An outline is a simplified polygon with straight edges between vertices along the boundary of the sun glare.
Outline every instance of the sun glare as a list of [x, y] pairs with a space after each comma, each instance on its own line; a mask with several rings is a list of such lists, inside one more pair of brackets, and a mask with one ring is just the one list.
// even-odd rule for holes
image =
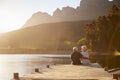
[[[9, 22], [6, 22], [6, 24], [2, 23], [2, 25], [0, 22], [0, 33], [3, 33], [11, 31], [16, 30], [20, 28], [18, 25], [18, 27], [12, 24], [9, 24]], [[11, 25], [12, 25], [12, 26], [11, 27]]]
[[4, 16], [1, 16], [0, 21], [0, 33], [4, 33], [7, 32], [18, 29], [23, 25], [20, 24], [23, 24], [23, 20], [22, 22], [19, 18], [14, 17], [16, 16], [9, 15], [5, 16], [7, 15], [5, 13]]
[[[1, 12], [0, 15], [0, 33], [3, 33], [8, 32], [13, 30], [20, 29], [21, 26], [22, 28], [22, 26], [25, 22], [25, 18], [22, 14], [21, 16], [21, 13], [19, 13], [14, 10], [15, 11], [9, 11], [12, 9], [6, 8], [4, 9], [8, 9], [3, 11], [5, 12]], [[22, 17], [22, 18], [21, 19], [21, 17]]]

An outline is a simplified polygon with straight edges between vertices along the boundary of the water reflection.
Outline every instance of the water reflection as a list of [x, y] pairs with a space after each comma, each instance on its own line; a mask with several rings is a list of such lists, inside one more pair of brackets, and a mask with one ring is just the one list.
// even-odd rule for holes
[[19, 72], [21, 77], [23, 75], [24, 75], [28, 73], [30, 73], [36, 68], [41, 68], [41, 69], [46, 67], [47, 64], [50, 64], [51, 65], [55, 63], [58, 64], [69, 64], [70, 62], [70, 55], [49, 55], [47, 54], [43, 55], [45, 54], [37, 55], [27, 55], [29, 54], [23, 55], [17, 54], [15, 55], [0, 55], [0, 64], [1, 62], [0, 67], [0, 79], [3, 80], [9, 80], [13, 77], [12, 74], [16, 72]]

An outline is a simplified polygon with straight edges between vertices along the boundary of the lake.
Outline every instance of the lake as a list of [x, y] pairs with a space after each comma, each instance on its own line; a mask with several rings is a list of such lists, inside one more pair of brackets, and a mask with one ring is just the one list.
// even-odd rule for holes
[[63, 54], [1, 54], [0, 57], [0, 80], [9, 80], [13, 77], [13, 73], [14, 73], [18, 72], [20, 76], [27, 74], [28, 74], [34, 71], [35, 68], [39, 68], [41, 69], [46, 68], [46, 65], [61, 64], [70, 64], [70, 55], [66, 54], [67, 55]]

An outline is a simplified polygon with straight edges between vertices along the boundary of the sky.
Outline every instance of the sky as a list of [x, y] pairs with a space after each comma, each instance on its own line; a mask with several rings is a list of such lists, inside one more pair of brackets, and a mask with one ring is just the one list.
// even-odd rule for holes
[[80, 5], [80, 0], [0, 0], [0, 33], [2, 33], [18, 29], [22, 27], [22, 25], [26, 24], [25, 23], [32, 15], [33, 14], [40, 11], [42, 12], [46, 12], [52, 15], [54, 11], [58, 8], [62, 9], [62, 7], [70, 6], [71, 7], [75, 8]]

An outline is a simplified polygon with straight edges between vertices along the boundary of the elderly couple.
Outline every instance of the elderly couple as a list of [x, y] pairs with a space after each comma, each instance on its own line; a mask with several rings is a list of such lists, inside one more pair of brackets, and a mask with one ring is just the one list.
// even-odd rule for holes
[[73, 47], [73, 51], [71, 55], [72, 64], [75, 65], [81, 65], [81, 64], [85, 65], [89, 65], [90, 64], [89, 55], [87, 51], [87, 47], [84, 45], [82, 46], [81, 47], [81, 51], [79, 52], [77, 47]]

